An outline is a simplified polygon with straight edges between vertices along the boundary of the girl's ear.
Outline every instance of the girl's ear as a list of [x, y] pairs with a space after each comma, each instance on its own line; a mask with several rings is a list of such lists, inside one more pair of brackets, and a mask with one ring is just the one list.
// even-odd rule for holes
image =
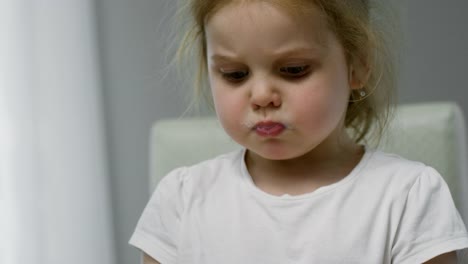
[[367, 64], [368, 63], [359, 63], [357, 66], [356, 63], [354, 63], [350, 65], [349, 70], [349, 82], [350, 88], [354, 90], [359, 89], [363, 89], [361, 88], [365, 87], [370, 75], [370, 70]]

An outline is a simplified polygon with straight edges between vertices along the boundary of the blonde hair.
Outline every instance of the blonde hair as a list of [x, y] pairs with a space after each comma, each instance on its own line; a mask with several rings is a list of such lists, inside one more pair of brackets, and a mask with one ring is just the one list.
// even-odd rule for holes
[[[374, 139], [379, 142], [391, 117], [393, 102], [396, 91], [396, 47], [391, 41], [395, 39], [396, 27], [392, 25], [398, 20], [393, 17], [386, 17], [382, 15], [395, 14], [391, 9], [383, 10], [381, 5], [365, 0], [271, 0], [267, 0], [291, 12], [306, 12], [312, 7], [317, 7], [323, 11], [329, 27], [335, 34], [343, 47], [347, 61], [349, 66], [358, 64], [368, 70], [368, 77], [364, 85], [365, 96], [356, 95], [353, 91], [348, 104], [345, 120], [345, 127], [350, 130], [355, 143], [363, 140]], [[242, 2], [256, 0], [185, 0], [184, 5], [179, 9], [183, 18], [190, 18], [177, 53], [177, 58], [179, 62], [189, 57], [198, 60], [195, 78], [195, 101], [202, 97], [212, 105], [212, 100], [207, 79], [207, 66], [205, 32], [205, 23], [219, 9], [234, 1]], [[183, 62], [184, 67], [188, 64]], [[377, 10], [381, 12], [371, 12]]]

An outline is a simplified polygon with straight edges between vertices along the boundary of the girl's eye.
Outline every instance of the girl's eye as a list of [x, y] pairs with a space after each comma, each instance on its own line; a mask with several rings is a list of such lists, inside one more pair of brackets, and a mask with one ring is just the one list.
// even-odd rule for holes
[[309, 67], [308, 65], [304, 65], [302, 66], [292, 66], [282, 67], [280, 68], [280, 72], [288, 77], [292, 77], [295, 78], [301, 77], [305, 75], [309, 72]]
[[249, 73], [247, 70], [243, 70], [243, 71], [223, 72], [222, 73], [223, 78], [231, 82], [239, 82], [243, 81], [247, 76], [248, 78]]

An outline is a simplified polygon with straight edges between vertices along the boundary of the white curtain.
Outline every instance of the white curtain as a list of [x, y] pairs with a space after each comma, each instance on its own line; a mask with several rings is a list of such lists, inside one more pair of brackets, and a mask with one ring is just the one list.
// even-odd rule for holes
[[111, 264], [115, 263], [114, 257], [110, 197], [106, 159], [104, 130], [94, 17], [94, 3], [90, 0], [0, 0], [0, 264], [21, 264], [25, 263], [44, 264]]

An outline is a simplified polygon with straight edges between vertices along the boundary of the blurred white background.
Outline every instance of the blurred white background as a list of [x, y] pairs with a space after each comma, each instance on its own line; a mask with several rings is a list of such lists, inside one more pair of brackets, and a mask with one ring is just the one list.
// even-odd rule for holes
[[0, 5], [0, 209], [0, 264], [36, 263], [41, 264], [76, 263], [92, 263], [111, 264], [116, 262], [107, 154], [104, 130], [105, 126], [103, 114], [102, 90], [96, 34], [95, 2], [88, 0], [36, 1], [18, 0], [1, 0]]
[[[75, 263], [118, 264], [139, 263], [138, 251], [128, 246], [127, 242], [148, 199], [148, 138], [152, 123], [162, 118], [179, 117], [186, 108], [172, 74], [163, 80], [167, 59], [167, 43], [176, 1], [163, 0], [0, 0], [0, 264], [34, 263], [41, 264]], [[401, 65], [401, 77], [398, 100], [403, 103], [430, 101], [457, 101], [468, 115], [468, 85], [465, 79], [468, 74], [468, 32], [465, 28], [468, 23], [468, 2], [464, 0], [394, 0], [401, 6], [403, 30], [406, 38]]]

